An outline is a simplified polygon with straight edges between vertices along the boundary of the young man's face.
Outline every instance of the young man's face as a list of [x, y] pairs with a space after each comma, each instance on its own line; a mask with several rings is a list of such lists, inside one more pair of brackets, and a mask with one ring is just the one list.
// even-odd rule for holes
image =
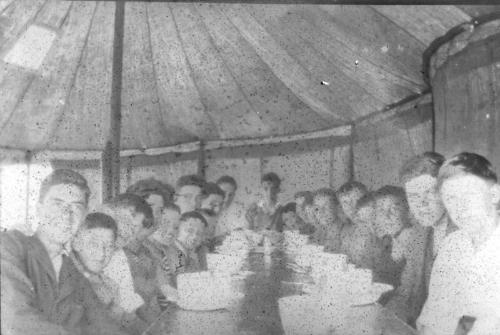
[[297, 221], [297, 218], [296, 213], [292, 212], [294, 211], [290, 211], [282, 214], [282, 218], [285, 225], [289, 230], [294, 230], [299, 229]]
[[133, 241], [142, 237], [140, 233], [143, 228], [143, 222], [146, 216], [142, 213], [136, 212], [132, 209], [120, 209], [113, 217], [118, 225], [118, 237], [116, 243], [117, 248], [122, 248], [129, 244]]
[[391, 254], [391, 258], [396, 261], [401, 261], [404, 257], [405, 259], [406, 251], [407, 249], [410, 244], [411, 239], [411, 235], [412, 229], [408, 228], [405, 228], [397, 237], [393, 238], [392, 250]]
[[304, 221], [310, 224], [316, 225], [317, 223], [318, 225], [317, 219], [316, 221], [315, 207], [313, 203], [309, 204], [305, 204], [304, 207]]
[[374, 229], [375, 213], [375, 209], [373, 204], [367, 204], [357, 209], [356, 213], [355, 213], [353, 221], [356, 226], [368, 228], [371, 231], [375, 230]]
[[339, 201], [346, 216], [351, 220], [354, 218], [356, 210], [356, 204], [359, 199], [363, 196], [363, 192], [360, 191], [360, 190], [354, 189], [350, 191], [339, 195]]
[[495, 215], [496, 191], [497, 187], [489, 184], [480, 178], [472, 175], [460, 175], [444, 181], [441, 187], [440, 192], [443, 202], [450, 217], [455, 224], [461, 229], [472, 234], [476, 233], [483, 228], [481, 224], [488, 220], [488, 216]]
[[153, 216], [155, 221], [156, 226], [160, 223], [161, 217], [161, 212], [164, 206], [163, 196], [156, 194], [150, 194], [145, 200], [150, 206], [153, 212]]
[[217, 185], [223, 190], [225, 194], [223, 206], [224, 208], [228, 208], [234, 200], [236, 188], [232, 184], [228, 183], [221, 183]]
[[37, 203], [37, 216], [40, 224], [38, 228], [49, 238], [56, 243], [64, 244], [70, 241], [76, 233], [86, 214], [87, 208], [85, 192], [75, 185], [69, 184], [60, 184], [50, 187], [41, 202]]
[[192, 185], [188, 185], [180, 188], [175, 196], [175, 202], [180, 209], [182, 213], [193, 211], [200, 208], [201, 202], [201, 193], [202, 191], [200, 187]]
[[193, 250], [199, 246], [200, 246], [205, 236], [205, 228], [204, 224], [201, 220], [194, 218], [189, 218], [186, 220], [181, 222], [179, 228], [177, 239], [188, 249]]
[[332, 207], [329, 197], [325, 196], [316, 196], [313, 200], [314, 209], [315, 211], [316, 221], [321, 225], [329, 225], [334, 221], [335, 217], [334, 209]]
[[93, 228], [91, 229], [81, 229], [78, 233], [73, 241], [73, 248], [78, 254], [85, 267], [90, 271], [96, 273], [100, 273], [109, 262], [115, 249], [115, 238], [112, 230], [104, 228]]
[[152, 238], [164, 244], [169, 244], [177, 236], [180, 216], [180, 212], [170, 208], [166, 208], [162, 211], [160, 223], [158, 229], [152, 234]]
[[204, 214], [203, 215], [204, 217], [207, 222], [207, 227], [203, 230], [205, 230], [205, 239], [210, 239], [214, 237], [216, 232], [217, 224], [217, 217]]
[[261, 183], [259, 194], [260, 198], [266, 202], [270, 202], [277, 194], [277, 190], [274, 188], [272, 183], [267, 181], [265, 181]]
[[405, 220], [403, 211], [400, 204], [399, 205], [398, 200], [391, 196], [386, 196], [376, 200], [375, 205], [376, 205], [375, 232], [378, 237], [381, 238], [387, 235], [394, 236], [402, 230], [405, 224], [404, 220]]
[[220, 213], [223, 205], [224, 199], [221, 195], [217, 194], [210, 194], [205, 198], [203, 199], [201, 204], [201, 208], [205, 209], [209, 209], [213, 211], [217, 215]]
[[425, 226], [433, 226], [444, 214], [444, 207], [436, 187], [437, 185], [437, 179], [431, 176], [426, 174], [414, 178], [406, 182], [404, 186], [410, 210], [420, 225]]
[[305, 197], [297, 197], [296, 199], [295, 197], [296, 209], [296, 213], [298, 217], [307, 222], [306, 218], [305, 207]]

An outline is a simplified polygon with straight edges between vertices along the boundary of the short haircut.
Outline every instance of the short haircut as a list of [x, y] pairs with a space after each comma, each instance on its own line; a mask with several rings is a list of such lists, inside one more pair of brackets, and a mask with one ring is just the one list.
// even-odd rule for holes
[[291, 212], [296, 213], [296, 203], [294, 202], [290, 202], [283, 206], [282, 211], [281, 213], [283, 214]]
[[211, 209], [205, 208], [203, 208], [196, 210], [204, 216], [207, 216], [211, 218], [213, 218], [217, 216], [217, 214]]
[[403, 210], [406, 217], [405, 224], [408, 225], [409, 223], [409, 215], [410, 217], [409, 207], [406, 196], [405, 191], [402, 187], [399, 187], [391, 185], [386, 185], [374, 192], [374, 200], [377, 201], [384, 198], [390, 198], [394, 200], [397, 206], [398, 206]]
[[128, 187], [126, 193], [130, 193], [135, 194], [142, 197], [142, 198], [146, 199], [153, 194], [160, 195], [163, 199], [164, 204], [170, 201], [172, 201], [175, 191], [173, 187], [160, 181], [153, 178], [146, 179], [140, 180]]
[[304, 204], [312, 204], [313, 200], [313, 193], [310, 191], [302, 191], [295, 193], [294, 198], [295, 199], [302, 198], [306, 199], [305, 200]]
[[110, 216], [106, 214], [98, 212], [94, 212], [87, 215], [84, 221], [80, 227], [80, 229], [88, 229], [86, 230], [97, 228], [110, 229], [113, 233], [115, 241], [118, 233], [118, 228], [115, 220]]
[[175, 203], [170, 201], [165, 203], [163, 209], [167, 209], [175, 211], [179, 213], [180, 213], [180, 207], [176, 204]]
[[216, 195], [220, 195], [223, 199], [225, 196], [225, 192], [215, 183], [209, 182], [211, 183], [206, 183], [203, 188], [203, 196], [207, 197], [212, 194]]
[[197, 219], [201, 221], [204, 225], [204, 227], [208, 227], [208, 223], [201, 213], [200, 213], [197, 211], [189, 211], [191, 212], [187, 212], [181, 215], [180, 220], [180, 222], [184, 222], [188, 220], [189, 219]]
[[328, 198], [331, 208], [332, 208], [338, 224], [342, 225], [346, 223], [348, 219], [343, 210], [338, 199], [337, 194], [333, 189], [329, 188], [325, 187], [327, 188], [322, 188], [314, 192], [313, 196], [313, 200], [317, 197], [324, 197]]
[[150, 228], [153, 226], [154, 222], [152, 210], [149, 204], [141, 197], [137, 195], [128, 193], [123, 193], [105, 202], [104, 205], [112, 209], [125, 209], [133, 211], [135, 213], [142, 213], [145, 217], [142, 223], [144, 228]]
[[401, 187], [390, 185], [385, 185], [373, 193], [374, 199], [374, 200], [378, 200], [387, 197], [392, 197], [396, 199], [396, 200], [400, 200], [406, 202], [406, 195], [404, 189]]
[[444, 181], [452, 177], [459, 175], [470, 174], [480, 178], [489, 183], [497, 183], [498, 181], [497, 175], [494, 170], [489, 160], [482, 156], [474, 153], [463, 152], [456, 155], [445, 161], [445, 162], [439, 171], [438, 180], [438, 187], [441, 187]]
[[368, 206], [373, 205], [374, 201], [375, 201], [374, 192], [366, 192], [356, 203], [356, 210], [358, 210], [361, 208]]
[[206, 183], [205, 179], [198, 175], [192, 174], [190, 175], [186, 175], [182, 176], [177, 180], [176, 187], [177, 189], [181, 188], [185, 186], [195, 186], [200, 188], [203, 190], [204, 187]]
[[418, 177], [422, 175], [429, 175], [436, 178], [438, 175], [439, 170], [445, 160], [444, 156], [438, 153], [434, 152], [424, 152], [424, 153], [413, 157], [404, 163], [399, 173], [400, 181], [403, 184], [414, 178]]
[[368, 191], [366, 186], [360, 182], [356, 181], [351, 181], [344, 183], [337, 191], [337, 195], [346, 194], [354, 191], [358, 191], [364, 194]]
[[386, 198], [389, 198], [393, 200], [395, 205], [399, 207], [399, 209], [403, 211], [404, 219], [403, 223], [405, 227], [411, 226], [410, 215], [410, 207], [408, 206], [408, 202], [406, 198], [406, 194], [404, 188], [396, 186], [390, 185], [385, 185], [380, 188], [374, 192], [374, 197], [375, 201]]
[[336, 193], [333, 189], [329, 188], [321, 188], [313, 193], [313, 199], [317, 197], [326, 197], [330, 200], [331, 204], [334, 208], [339, 208], [340, 203], [339, 202]]
[[231, 184], [235, 189], [236, 191], [237, 187], [237, 184], [234, 178], [228, 175], [223, 175], [225, 176], [221, 176], [216, 182], [217, 186], [218, 185], [225, 183]]
[[262, 176], [261, 182], [267, 182], [271, 183], [274, 189], [279, 189], [281, 184], [281, 180], [277, 174], [273, 172], [269, 172]]
[[80, 174], [72, 170], [68, 169], [56, 169], [45, 178], [42, 182], [40, 187], [39, 198], [39, 203], [43, 202], [44, 199], [50, 188], [56, 185], [65, 184], [70, 185], [74, 185], [84, 192], [85, 196], [85, 202], [87, 205], [90, 195], [90, 190], [87, 183], [86, 179]]

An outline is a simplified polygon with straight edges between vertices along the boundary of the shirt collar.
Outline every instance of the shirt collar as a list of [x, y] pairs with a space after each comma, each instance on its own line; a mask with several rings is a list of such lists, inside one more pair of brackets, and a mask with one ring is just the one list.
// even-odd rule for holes
[[190, 254], [189, 253], [187, 250], [187, 249], [181, 242], [176, 239], [175, 239], [174, 243], [177, 248], [186, 255]]
[[95, 273], [88, 270], [78, 256], [74, 251], [72, 251], [67, 254], [77, 269], [85, 278], [89, 279], [93, 279], [97, 278], [102, 280], [101, 274]]

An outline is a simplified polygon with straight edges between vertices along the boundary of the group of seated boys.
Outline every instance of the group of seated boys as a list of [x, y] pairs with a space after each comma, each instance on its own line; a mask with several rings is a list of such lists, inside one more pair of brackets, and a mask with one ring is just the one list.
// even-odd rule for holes
[[1, 334], [140, 334], [178, 299], [177, 276], [182, 273], [206, 270], [206, 256], [234, 230], [274, 231], [297, 230], [310, 236], [310, 242], [323, 245], [328, 252], [346, 254], [356, 266], [373, 270], [374, 281], [391, 284], [396, 288], [378, 301], [425, 335], [465, 334], [486, 335], [500, 334], [500, 186], [490, 164], [483, 156], [464, 152], [447, 160], [437, 153], [427, 152], [407, 161], [399, 173], [402, 187], [384, 186], [372, 192], [356, 180], [346, 183], [337, 190], [322, 188], [313, 192], [303, 191], [296, 193], [293, 202], [281, 206], [278, 200], [281, 184], [279, 176], [271, 172], [262, 177], [258, 199], [248, 207], [235, 200], [236, 182], [231, 176], [223, 176], [215, 182], [208, 182], [196, 174], [180, 177], [174, 188], [155, 179], [141, 180], [129, 187], [126, 192], [106, 201], [95, 212], [87, 213], [90, 191], [86, 181], [77, 171], [57, 169], [42, 182], [36, 214], [38, 224], [35, 234], [27, 235], [16, 230], [1, 232]]

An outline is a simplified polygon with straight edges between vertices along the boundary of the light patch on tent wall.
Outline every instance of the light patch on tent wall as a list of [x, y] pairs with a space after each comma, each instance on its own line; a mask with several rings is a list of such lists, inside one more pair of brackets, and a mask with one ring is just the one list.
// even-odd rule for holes
[[31, 69], [36, 70], [40, 67], [43, 61], [56, 37], [56, 33], [49, 29], [35, 25], [31, 25], [23, 34], [8, 53], [4, 56], [4, 61], [8, 63]]
[[2, 166], [0, 170], [0, 192], [2, 195], [2, 200], [0, 204], [0, 227], [3, 229], [17, 229], [29, 234], [33, 233], [37, 227], [37, 222], [35, 217], [39, 194], [41, 183], [53, 170], [49, 162], [32, 163], [28, 168], [28, 164], [15, 164]]

